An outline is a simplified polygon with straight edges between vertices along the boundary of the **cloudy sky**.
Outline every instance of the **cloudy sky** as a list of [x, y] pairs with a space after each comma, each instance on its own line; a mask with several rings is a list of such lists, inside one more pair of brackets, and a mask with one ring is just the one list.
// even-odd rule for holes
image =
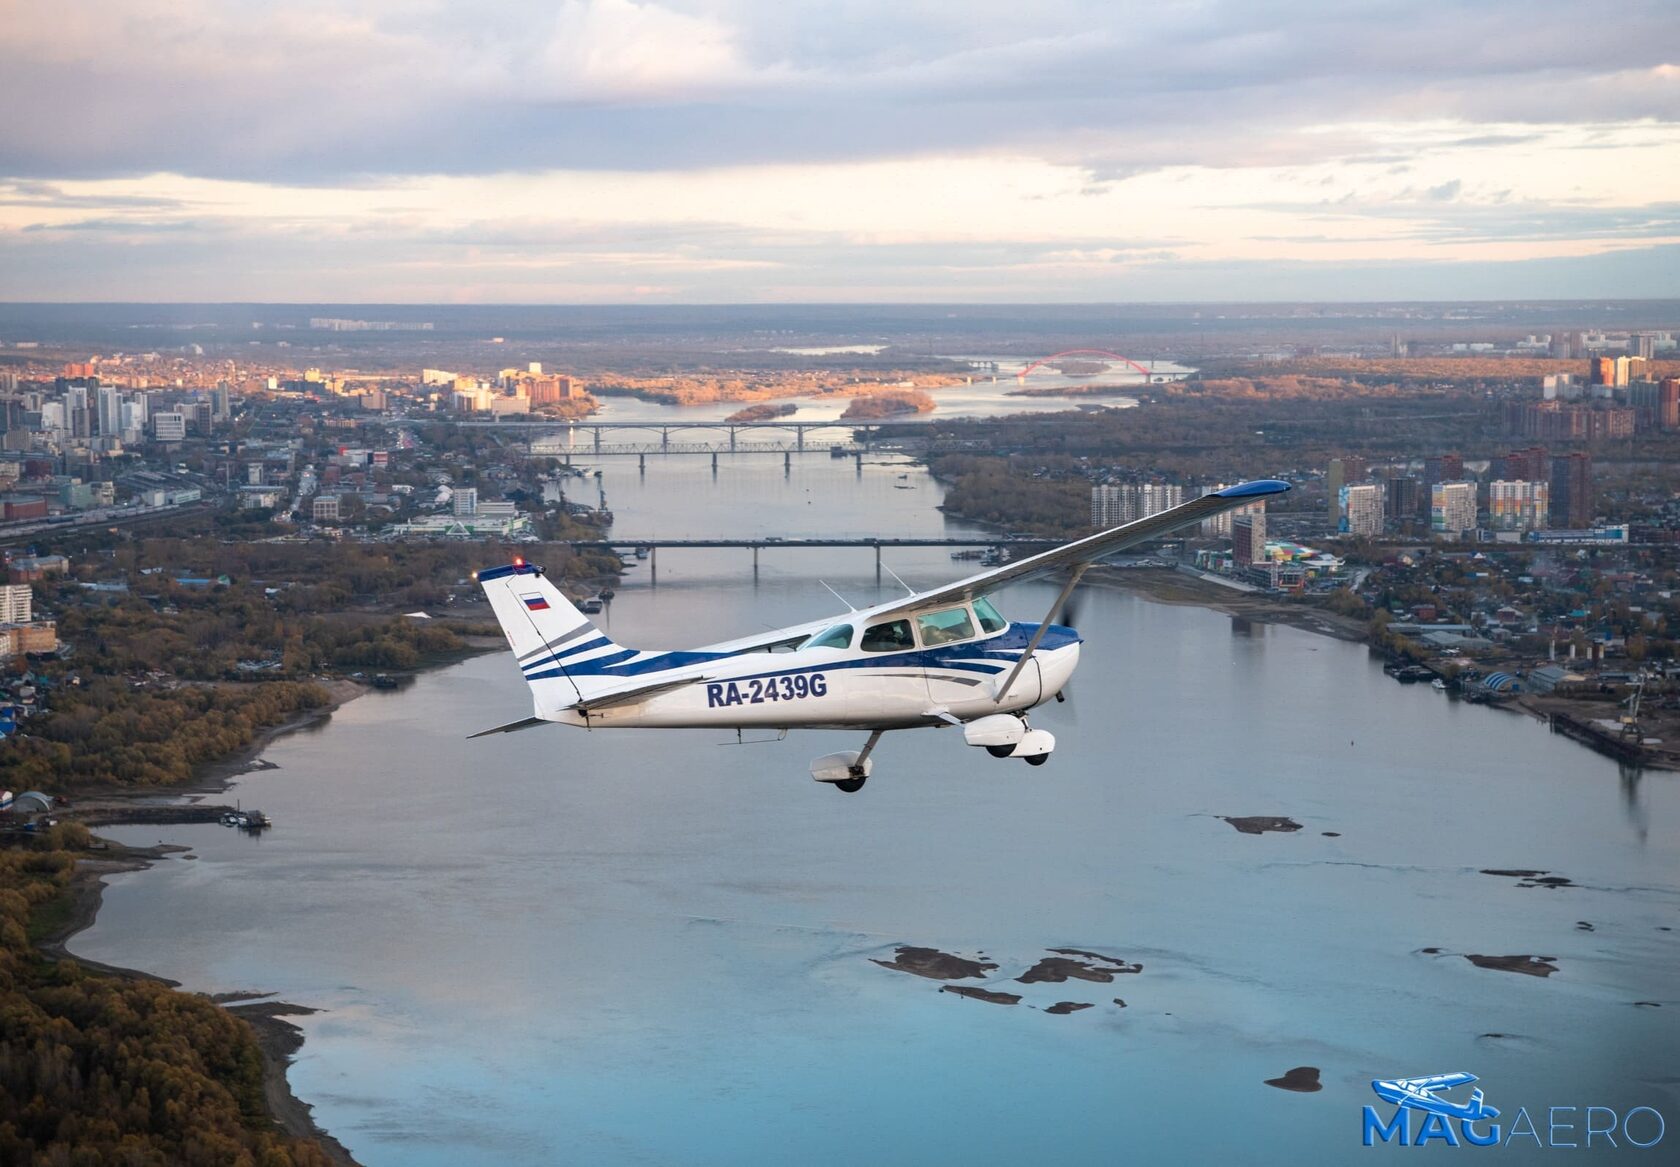
[[1012, 301], [1680, 296], [1680, 5], [1671, 0], [1150, 1], [1112, 0], [541, 0], [0, 0], [0, 279], [0, 299], [513, 302]]

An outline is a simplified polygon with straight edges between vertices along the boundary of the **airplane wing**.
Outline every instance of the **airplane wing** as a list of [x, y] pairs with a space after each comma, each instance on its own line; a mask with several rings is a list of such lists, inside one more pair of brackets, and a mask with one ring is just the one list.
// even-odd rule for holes
[[469, 740], [491, 735], [516, 732], [551, 723], [543, 719], [535, 717], [530, 717], [514, 722], [508, 723], [469, 735]]
[[872, 618], [899, 610], [939, 603], [968, 601], [1010, 584], [1040, 577], [1083, 564], [1165, 535], [1177, 529], [1290, 490], [1290, 484], [1279, 480], [1256, 480], [1198, 498], [1156, 514], [966, 578], [940, 588], [908, 596], [868, 610], [866, 614]]
[[1095, 560], [1167, 534], [1179, 528], [1290, 490], [1290, 484], [1279, 480], [1254, 480], [1185, 502], [1180, 506], [951, 583], [945, 586], [804, 624], [705, 646], [704, 651], [733, 652], [768, 651], [780, 647], [791, 647], [805, 638], [837, 623], [874, 620], [895, 612], [936, 604], [962, 602], [990, 593], [1007, 585], [1047, 575]]

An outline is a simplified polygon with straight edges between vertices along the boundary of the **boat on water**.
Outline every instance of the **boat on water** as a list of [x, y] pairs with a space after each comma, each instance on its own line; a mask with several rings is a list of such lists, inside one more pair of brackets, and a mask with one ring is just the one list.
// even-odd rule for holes
[[1438, 692], [1445, 692], [1448, 688], [1447, 682], [1441, 678], [1437, 677], [1431, 681], [1431, 687]]
[[584, 599], [579, 602], [579, 607], [581, 611], [587, 614], [596, 614], [601, 612], [604, 606], [601, 598], [597, 596], [593, 596]]

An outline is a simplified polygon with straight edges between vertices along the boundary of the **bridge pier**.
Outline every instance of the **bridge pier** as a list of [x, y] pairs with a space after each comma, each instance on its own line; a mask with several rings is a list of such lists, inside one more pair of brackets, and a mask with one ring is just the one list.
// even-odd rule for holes
[[759, 581], [759, 546], [755, 544], [752, 548], [753, 576], [755, 584]]
[[597, 455], [600, 451], [601, 447], [601, 431], [599, 426], [593, 427], [594, 448]]
[[718, 471], [718, 453], [714, 450], [711, 455], [711, 467], [712, 473], [715, 477]]
[[646, 466], [646, 454], [644, 453], [638, 455], [639, 463], [639, 474], [645, 478]]
[[802, 453], [804, 452], [805, 430], [803, 426], [795, 426], [797, 449]]
[[874, 544], [875, 558], [875, 582], [878, 588], [881, 584], [882, 570], [881, 546], [878, 541]]
[[790, 477], [791, 471], [791, 452], [784, 452], [784, 478]]
[[650, 586], [657, 586], [657, 545], [650, 548], [649, 562], [650, 568]]
[[662, 451], [668, 451], [669, 439], [669, 432], [668, 428], [661, 428], [661, 447]]
[[862, 450], [854, 454], [855, 460], [855, 472], [857, 478], [861, 478], [862, 474], [863, 456]]
[[729, 445], [732, 452], [736, 449], [736, 431], [734, 427], [730, 427], [728, 431], [729, 437]]

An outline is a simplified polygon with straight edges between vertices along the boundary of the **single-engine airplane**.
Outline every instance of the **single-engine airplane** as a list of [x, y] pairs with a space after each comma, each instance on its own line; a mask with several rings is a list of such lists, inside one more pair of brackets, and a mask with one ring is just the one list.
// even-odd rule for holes
[[[534, 716], [472, 735], [476, 737], [556, 723], [586, 728], [859, 729], [869, 733], [862, 750], [827, 754], [811, 764], [812, 777], [848, 793], [860, 790], [872, 769], [871, 753], [886, 730], [958, 725], [968, 745], [1041, 766], [1056, 747], [1052, 733], [1030, 727], [1026, 711], [1061, 694], [1077, 665], [1082, 638], [1072, 629], [1055, 623], [1084, 572], [1099, 558], [1290, 489], [1285, 481], [1261, 480], [1222, 489], [1165, 511], [939, 587], [834, 617], [695, 649], [666, 651], [627, 649], [606, 636], [545, 577], [542, 569], [521, 559], [476, 573], [534, 697]], [[1007, 584], [1063, 573], [1065, 583], [1041, 623], [1007, 622], [987, 596]]]

